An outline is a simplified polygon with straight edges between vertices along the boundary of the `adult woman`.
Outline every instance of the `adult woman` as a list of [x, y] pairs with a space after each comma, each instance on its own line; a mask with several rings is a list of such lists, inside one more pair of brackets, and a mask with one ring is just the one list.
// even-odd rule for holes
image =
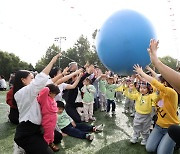
[[[73, 89], [71, 89], [65, 90], [65, 92], [63, 96], [64, 100], [65, 98], [66, 104], [65, 109], [67, 113], [75, 122], [79, 123], [81, 122], [81, 118], [79, 114], [76, 109], [76, 107], [79, 107], [78, 105], [82, 105], [80, 106], [81, 108], [82, 106], [83, 105], [79, 103], [75, 103], [78, 95], [79, 90], [83, 87], [83, 82], [86, 77], [90, 76], [90, 74], [92, 74], [94, 70], [94, 66], [92, 65], [91, 65], [87, 68], [86, 69], [86, 73], [84, 73], [84, 74], [81, 78], [77, 86]], [[69, 83], [72, 84], [76, 81], [76, 76], [74, 76], [73, 78], [72, 76], [72, 81]]]
[[[148, 49], [152, 64], [155, 66], [162, 75], [167, 82], [180, 94], [180, 73], [178, 72], [177, 72], [164, 64], [159, 60], [157, 56], [157, 52], [159, 41], [156, 41], [155, 39], [151, 39], [153, 40], [150, 40], [150, 44], [149, 49]], [[168, 129], [168, 133], [171, 138], [175, 141], [178, 146], [180, 146], [180, 126], [176, 125], [171, 125]]]
[[41, 115], [39, 103], [37, 101], [37, 96], [39, 92], [46, 84], [49, 78], [48, 75], [53, 65], [56, 61], [60, 55], [61, 54], [57, 54], [44, 69], [42, 72], [37, 75], [36, 76], [34, 80], [32, 75], [29, 71], [23, 70], [17, 72], [15, 76], [14, 87], [13, 86], [14, 97], [15, 101], [16, 101], [19, 112], [19, 123], [16, 129], [15, 137], [14, 139], [18, 146], [22, 147], [26, 152], [32, 154], [36, 153], [41, 154], [49, 154], [53, 153], [53, 152], [43, 138], [43, 137], [40, 130], [41, 126]]

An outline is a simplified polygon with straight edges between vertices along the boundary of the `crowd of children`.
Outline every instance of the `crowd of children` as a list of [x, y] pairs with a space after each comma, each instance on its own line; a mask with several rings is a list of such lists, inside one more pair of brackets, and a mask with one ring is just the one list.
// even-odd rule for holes
[[[11, 101], [18, 109], [19, 115], [16, 120], [16, 124], [19, 123], [16, 130], [15, 137], [16, 144], [24, 149], [28, 153], [40, 153], [49, 154], [59, 150], [59, 149], [54, 143], [57, 138], [57, 131], [61, 137], [67, 135], [78, 138], [92, 141], [94, 137], [92, 132], [99, 132], [103, 130], [103, 124], [96, 126], [92, 126], [87, 122], [98, 120], [94, 115], [95, 107], [106, 114], [103, 115], [110, 117], [116, 115], [116, 102], [124, 102], [124, 113], [134, 118], [133, 123], [133, 134], [129, 141], [133, 144], [139, 142], [140, 137], [142, 137], [140, 145], [145, 145], [148, 152], [164, 153], [165, 152], [172, 153], [175, 143], [169, 136], [167, 132], [168, 127], [174, 124], [177, 125], [180, 123], [177, 115], [178, 103], [177, 93], [163, 77], [156, 74], [154, 70], [147, 66], [149, 73], [144, 73], [142, 69], [139, 65], [134, 65], [135, 74], [131, 76], [121, 77], [110, 72], [103, 72], [97, 67], [87, 64], [82, 69], [78, 69], [77, 63], [73, 62], [61, 73], [58, 69], [52, 74], [52, 67], [59, 55], [56, 55], [42, 72], [34, 77], [32, 73], [28, 71], [18, 71], [15, 75], [14, 83], [8, 101]], [[39, 137], [40, 130], [43, 130], [43, 138]], [[31, 143], [33, 139], [37, 139], [35, 143]], [[153, 122], [153, 129], [151, 130], [152, 124]], [[37, 150], [38, 145], [41, 148]], [[51, 78], [47, 75], [50, 74]]]

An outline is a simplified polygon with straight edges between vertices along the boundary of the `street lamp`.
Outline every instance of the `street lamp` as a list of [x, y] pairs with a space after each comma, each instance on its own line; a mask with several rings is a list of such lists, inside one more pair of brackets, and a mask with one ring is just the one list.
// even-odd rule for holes
[[[57, 37], [53, 39], [55, 40], [53, 41], [59, 42], [59, 49], [61, 53], [61, 42], [62, 40], [66, 40], [66, 37]], [[60, 67], [60, 57], [59, 59], [59, 69]]]

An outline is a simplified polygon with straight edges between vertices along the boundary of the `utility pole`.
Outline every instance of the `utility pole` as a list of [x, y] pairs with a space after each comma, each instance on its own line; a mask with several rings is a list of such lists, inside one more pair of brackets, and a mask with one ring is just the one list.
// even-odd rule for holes
[[[59, 43], [59, 49], [61, 53], [61, 47], [62, 43], [61, 45], [62, 41], [61, 43], [62, 40], [66, 40], [66, 37], [58, 37], [54, 38], [54, 42], [55, 41]], [[60, 57], [59, 59], [59, 69], [60, 67]]]

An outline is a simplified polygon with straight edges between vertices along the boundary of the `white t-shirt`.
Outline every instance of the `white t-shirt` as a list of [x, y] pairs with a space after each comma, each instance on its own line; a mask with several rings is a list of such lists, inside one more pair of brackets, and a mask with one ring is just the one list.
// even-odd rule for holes
[[5, 80], [3, 79], [1, 79], [0, 82], [0, 88], [7, 88], [7, 85]]
[[65, 90], [68, 84], [64, 83], [63, 83], [59, 85], [58, 85], [60, 92], [57, 96], [56, 94], [55, 100], [57, 101], [61, 101], [62, 100], [63, 90]]
[[29, 120], [30, 121], [35, 124], [40, 125], [41, 123], [42, 118], [40, 106], [38, 102], [37, 103], [37, 99], [38, 93], [39, 93], [41, 89], [45, 87], [48, 80], [48, 76], [45, 73], [41, 72], [40, 74], [36, 75], [35, 79], [33, 79], [29, 85], [25, 86], [19, 90], [15, 93], [14, 97], [17, 103], [17, 105], [19, 112], [19, 122], [25, 121], [25, 122]]

